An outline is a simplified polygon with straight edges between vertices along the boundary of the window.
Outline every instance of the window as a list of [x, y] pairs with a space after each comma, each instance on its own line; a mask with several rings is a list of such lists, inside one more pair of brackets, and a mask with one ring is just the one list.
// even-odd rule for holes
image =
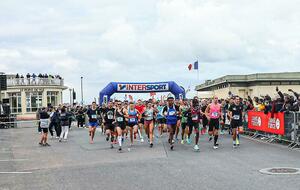
[[22, 112], [21, 105], [21, 93], [17, 92], [19, 93], [8, 93], [9, 97], [9, 100], [11, 109], [11, 113], [20, 113]]
[[37, 109], [42, 107], [42, 92], [26, 92], [26, 111], [29, 112], [37, 112], [35, 111], [39, 110]]
[[48, 91], [47, 94], [47, 105], [51, 104], [53, 106], [57, 106], [58, 104], [58, 93], [60, 92], [54, 91]]

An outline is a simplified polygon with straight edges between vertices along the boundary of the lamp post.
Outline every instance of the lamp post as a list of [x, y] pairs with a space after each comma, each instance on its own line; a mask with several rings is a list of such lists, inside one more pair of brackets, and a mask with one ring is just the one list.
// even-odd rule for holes
[[69, 88], [70, 94], [70, 105], [72, 105], [72, 90], [73, 89]]
[[81, 77], [81, 103], [83, 106], [83, 77]]

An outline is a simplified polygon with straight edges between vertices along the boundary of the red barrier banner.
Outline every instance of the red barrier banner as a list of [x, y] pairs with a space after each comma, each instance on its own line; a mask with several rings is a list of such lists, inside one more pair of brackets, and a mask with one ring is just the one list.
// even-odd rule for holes
[[283, 135], [284, 135], [284, 113], [275, 113], [273, 118], [271, 118], [271, 113], [266, 114], [262, 112], [249, 111], [248, 114], [248, 128], [250, 129], [267, 132], [268, 133]]

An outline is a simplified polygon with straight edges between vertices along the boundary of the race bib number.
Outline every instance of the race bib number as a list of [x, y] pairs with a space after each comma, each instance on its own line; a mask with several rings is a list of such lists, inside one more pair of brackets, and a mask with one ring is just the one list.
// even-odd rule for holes
[[123, 122], [123, 117], [117, 117], [117, 121], [119, 122]]
[[129, 121], [131, 122], [135, 122], [137, 120], [134, 118], [130, 118]]
[[239, 120], [240, 119], [240, 115], [234, 115], [233, 118], [235, 120]]
[[197, 121], [198, 119], [198, 115], [193, 115], [192, 118], [193, 121]]
[[110, 120], [114, 119], [113, 118], [113, 115], [109, 114], [108, 116], [107, 114], [107, 118]]
[[218, 117], [219, 115], [219, 113], [217, 112], [213, 112], [212, 115], [214, 117]]
[[92, 120], [93, 119], [97, 119], [97, 115], [93, 114], [95, 115], [91, 115]]
[[169, 114], [171, 116], [175, 115], [177, 113], [174, 111], [170, 111]]

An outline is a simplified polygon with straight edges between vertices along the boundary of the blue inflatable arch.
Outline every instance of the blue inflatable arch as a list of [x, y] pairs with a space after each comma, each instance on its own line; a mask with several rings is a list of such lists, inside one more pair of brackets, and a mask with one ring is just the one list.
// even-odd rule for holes
[[161, 92], [170, 92], [174, 95], [176, 99], [185, 98], [185, 92], [184, 88], [178, 85], [173, 81], [169, 81], [167, 82], [149, 82], [145, 83], [135, 82], [111, 82], [100, 92], [99, 97], [100, 97], [99, 102], [100, 106], [103, 102], [105, 102], [109, 101], [111, 96], [115, 93], [140, 93]]

